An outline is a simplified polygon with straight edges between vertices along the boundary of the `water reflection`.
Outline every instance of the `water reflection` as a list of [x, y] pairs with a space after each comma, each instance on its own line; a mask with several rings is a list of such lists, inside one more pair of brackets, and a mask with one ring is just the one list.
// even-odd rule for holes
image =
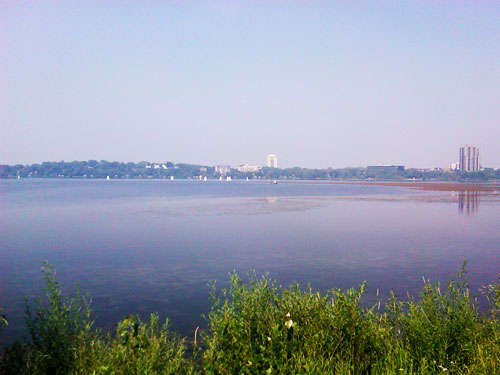
[[458, 209], [460, 214], [465, 215], [473, 215], [478, 212], [480, 197], [480, 191], [457, 191], [458, 197]]

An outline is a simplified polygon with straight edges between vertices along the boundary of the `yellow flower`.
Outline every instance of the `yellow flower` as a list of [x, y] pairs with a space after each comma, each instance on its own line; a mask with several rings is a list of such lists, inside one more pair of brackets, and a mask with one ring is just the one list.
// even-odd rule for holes
[[292, 326], [293, 324], [293, 321], [290, 319], [288, 319], [285, 323], [285, 324], [289, 330]]

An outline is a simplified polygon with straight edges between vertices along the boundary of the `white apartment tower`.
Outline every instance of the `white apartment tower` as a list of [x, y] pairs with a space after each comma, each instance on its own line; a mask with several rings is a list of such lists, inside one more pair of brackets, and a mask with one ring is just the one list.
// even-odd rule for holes
[[460, 148], [459, 157], [459, 170], [468, 172], [475, 171], [479, 171], [480, 167], [479, 153], [479, 149], [471, 145], [466, 145]]
[[273, 154], [269, 154], [268, 156], [267, 154], [267, 166], [271, 168], [277, 168], [278, 166], [278, 161], [277, 156]]

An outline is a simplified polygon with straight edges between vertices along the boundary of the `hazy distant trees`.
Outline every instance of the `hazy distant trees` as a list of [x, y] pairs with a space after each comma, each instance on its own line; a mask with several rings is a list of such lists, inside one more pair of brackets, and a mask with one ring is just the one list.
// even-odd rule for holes
[[[0, 165], [0, 178], [93, 178], [102, 179], [108, 177], [122, 179], [130, 178], [135, 179], [145, 178], [150, 179], [162, 179], [166, 178], [185, 179], [205, 177], [212, 179], [220, 177], [214, 167], [182, 163], [176, 164], [172, 162], [152, 163], [144, 160], [138, 163], [128, 162], [130, 163], [89, 160], [90, 161], [56, 162], [44, 162], [40, 164], [24, 165], [19, 164], [11, 166], [7, 165]], [[365, 168], [319, 169], [310, 169], [297, 167], [284, 169], [263, 167], [260, 171], [250, 173], [240, 172], [233, 168], [227, 175], [235, 179], [269, 179], [306, 180], [352, 180], [363, 179], [386, 180], [408, 180], [471, 181], [500, 180], [500, 171], [489, 168], [475, 172], [407, 169], [403, 171], [395, 170], [369, 170]]]

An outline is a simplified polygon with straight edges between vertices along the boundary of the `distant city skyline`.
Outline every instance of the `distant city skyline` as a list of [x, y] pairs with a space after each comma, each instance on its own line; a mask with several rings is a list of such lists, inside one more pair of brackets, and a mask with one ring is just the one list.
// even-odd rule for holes
[[[433, 169], [437, 168], [442, 169], [457, 170], [469, 172], [478, 171], [484, 167], [481, 163], [479, 148], [472, 145], [466, 144], [465, 147], [459, 147], [459, 161], [448, 164], [448, 167], [442, 166], [427, 167], [415, 166], [411, 166], [408, 168], [425, 169]], [[241, 163], [237, 165], [221, 164], [211, 164], [200, 162], [191, 164], [200, 165], [214, 166], [216, 172], [223, 174], [227, 173], [233, 167], [239, 171], [244, 172], [256, 172], [263, 168], [260, 164]], [[385, 164], [380, 163], [376, 165], [339, 167], [342, 168], [347, 168], [351, 167], [372, 169], [373, 170], [383, 169], [404, 171], [405, 165]], [[166, 169], [166, 165], [162, 161], [154, 160], [142, 160], [138, 161], [122, 160], [108, 160], [106, 161], [129, 162], [153, 162], [145, 168], [162, 168]], [[269, 153], [266, 157], [266, 167], [279, 168], [277, 155]], [[63, 161], [67, 162], [76, 161], [86, 161], [84, 160], [65, 160], [47, 160], [30, 163], [13, 163], [13, 165], [18, 164], [24, 164], [28, 165], [35, 164], [39, 164], [45, 162], [54, 162]], [[485, 166], [489, 168], [499, 169], [492, 166]], [[183, 160], [176, 163], [185, 163]], [[166, 160], [166, 162], [172, 162], [172, 160]], [[303, 167], [300, 164], [295, 167]], [[96, 159], [86, 159], [89, 160], [98, 160]], [[286, 169], [291, 167], [282, 167]]]
[[498, 1], [452, 2], [351, 1], [279, 2], [198, 2], [41, 2], [0, 1], [0, 164], [31, 164], [45, 161], [102, 160], [133, 162], [144, 161], [236, 166], [251, 163], [265, 165], [269, 151], [279, 156], [279, 167], [338, 168], [385, 164], [422, 168], [445, 167], [457, 161], [457, 148], [469, 143], [481, 149], [481, 166], [500, 168], [500, 69], [500, 8]]

